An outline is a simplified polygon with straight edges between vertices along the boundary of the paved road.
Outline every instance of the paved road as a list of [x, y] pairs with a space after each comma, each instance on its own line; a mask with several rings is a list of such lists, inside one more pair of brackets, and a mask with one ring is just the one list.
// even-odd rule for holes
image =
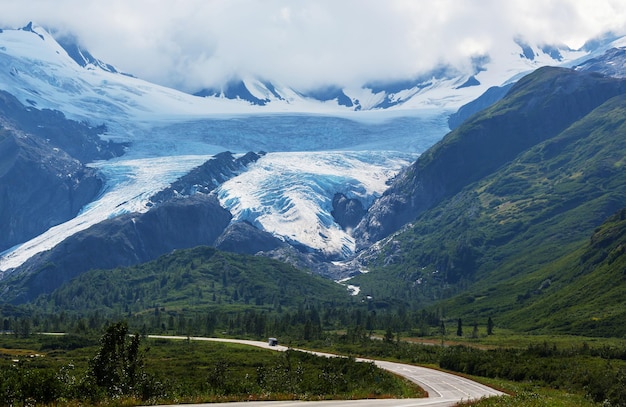
[[[373, 362], [379, 367], [400, 375], [416, 383], [429, 393], [429, 397], [420, 399], [391, 399], [357, 400], [303, 401], [282, 401], [240, 402], [228, 403], [228, 407], [366, 407], [450, 407], [460, 402], [505, 394], [486, 386], [462, 377], [428, 368], [392, 362], [358, 358], [357, 361]], [[245, 340], [197, 337], [189, 337], [190, 340], [196, 340], [237, 343], [285, 352], [289, 348], [284, 346], [270, 346], [265, 342]], [[187, 337], [171, 336], [149, 335], [150, 338], [176, 339], [187, 339]], [[337, 355], [302, 350], [322, 356], [334, 357]], [[195, 405], [210, 407], [215, 403]]]

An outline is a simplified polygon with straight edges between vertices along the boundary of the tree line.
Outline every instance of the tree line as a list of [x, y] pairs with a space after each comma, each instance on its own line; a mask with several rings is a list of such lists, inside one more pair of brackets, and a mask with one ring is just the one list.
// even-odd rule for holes
[[112, 321], [126, 320], [130, 328], [144, 334], [169, 334], [195, 336], [227, 335], [260, 339], [272, 336], [288, 337], [293, 340], [315, 340], [325, 337], [327, 333], [339, 330], [358, 331], [370, 336], [377, 332], [391, 332], [395, 335], [412, 336], [435, 336], [452, 334], [451, 325], [457, 324], [456, 335], [472, 337], [493, 333], [495, 323], [489, 318], [481, 324], [474, 322], [471, 330], [464, 331], [461, 319], [445, 319], [440, 310], [407, 310], [404, 306], [376, 309], [363, 303], [349, 306], [343, 304], [329, 305], [309, 301], [294, 307], [278, 310], [251, 307], [239, 309], [212, 307], [200, 309], [169, 309], [156, 305], [145, 312], [138, 313], [126, 312], [105, 312], [93, 311], [82, 313], [61, 312], [57, 314], [50, 314], [39, 311], [19, 308], [19, 312], [11, 307], [0, 308], [1, 331], [19, 337], [28, 337], [31, 333], [46, 332], [61, 332], [83, 334], [96, 333]]

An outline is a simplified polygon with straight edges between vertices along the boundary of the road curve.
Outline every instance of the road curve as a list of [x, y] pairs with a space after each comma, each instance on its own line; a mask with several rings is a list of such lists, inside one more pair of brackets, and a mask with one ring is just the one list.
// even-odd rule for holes
[[[503, 393], [469, 379], [433, 369], [399, 363], [369, 359], [357, 358], [356, 361], [373, 362], [379, 367], [404, 377], [416, 383], [429, 393], [429, 397], [418, 399], [376, 399], [354, 400], [302, 401], [272, 401], [250, 402], [228, 402], [228, 407], [348, 407], [451, 407], [462, 401], [474, 400], [482, 398], [503, 395]], [[236, 343], [279, 351], [285, 351], [291, 348], [284, 346], [270, 346], [265, 342], [246, 340], [216, 338], [148, 335], [149, 338], [164, 339], [184, 339], [204, 341], [225, 342]], [[293, 349], [312, 353], [320, 356], [335, 357], [338, 355], [299, 349]], [[216, 403], [209, 404], [197, 404], [193, 406], [212, 406]]]

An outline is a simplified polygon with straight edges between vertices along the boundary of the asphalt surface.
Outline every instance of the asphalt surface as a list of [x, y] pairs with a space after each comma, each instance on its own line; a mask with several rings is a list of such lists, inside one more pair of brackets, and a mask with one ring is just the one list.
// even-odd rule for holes
[[[482, 398], [503, 395], [504, 393], [468, 379], [448, 373], [423, 367], [392, 362], [358, 358], [357, 361], [372, 362], [381, 368], [402, 376], [416, 383], [428, 393], [429, 397], [418, 399], [377, 399], [355, 400], [303, 401], [275, 401], [241, 402], [226, 403], [231, 407], [332, 407], [451, 407], [462, 401], [474, 400]], [[236, 343], [279, 351], [285, 351], [290, 348], [281, 345], [271, 346], [265, 342], [245, 340], [213, 338], [149, 335], [150, 338], [174, 339], [180, 340], [184, 339]], [[294, 349], [328, 357], [336, 357], [336, 355], [299, 349]], [[213, 406], [217, 403], [209, 404], [196, 404], [192, 406]]]

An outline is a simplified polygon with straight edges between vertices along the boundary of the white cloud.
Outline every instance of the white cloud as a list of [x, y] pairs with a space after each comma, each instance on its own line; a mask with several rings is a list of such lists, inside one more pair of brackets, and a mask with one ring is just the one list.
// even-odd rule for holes
[[232, 77], [259, 75], [269, 80], [302, 88], [324, 85], [358, 85], [371, 80], [389, 80], [413, 77], [441, 62], [464, 66], [471, 55], [492, 52], [510, 43], [512, 36], [521, 35], [530, 41], [553, 43], [563, 42], [579, 48], [585, 40], [609, 30], [624, 32], [626, 25], [626, 2], [619, 0], [321, 0], [300, 1], [280, 0], [67, 0], [9, 0], [4, 2], [0, 22], [1, 27], [19, 27], [31, 20], [50, 29], [74, 33], [93, 54], [125, 71], [155, 82], [191, 91], [220, 83]]

